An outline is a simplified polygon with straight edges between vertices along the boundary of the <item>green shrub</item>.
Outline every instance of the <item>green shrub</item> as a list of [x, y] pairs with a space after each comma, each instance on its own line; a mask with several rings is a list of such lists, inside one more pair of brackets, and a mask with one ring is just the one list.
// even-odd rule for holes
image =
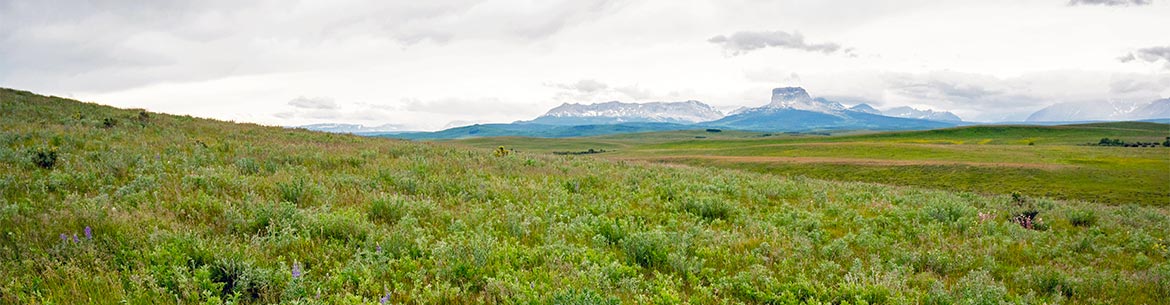
[[639, 232], [622, 239], [622, 249], [629, 261], [645, 268], [657, 268], [663, 266], [667, 261], [669, 250], [667, 246], [666, 238], [659, 232]]
[[612, 245], [618, 243], [628, 235], [622, 225], [615, 219], [602, 218], [595, 221], [594, 226], [595, 232], [605, 238], [608, 243]]
[[1051, 208], [1050, 202], [1040, 202], [1017, 193], [1011, 193], [1012, 202], [1019, 212], [1012, 214], [1011, 221], [1026, 229], [1041, 231], [1046, 231], [1048, 226], [1039, 215], [1041, 208]]
[[305, 221], [304, 216], [292, 203], [286, 202], [261, 204], [254, 206], [248, 207], [244, 213], [236, 212], [236, 218], [232, 228], [236, 233], [253, 234], [264, 236], [277, 233], [286, 228], [295, 229], [302, 227]]
[[409, 212], [406, 199], [400, 196], [393, 195], [391, 196], [382, 196], [371, 201], [370, 205], [367, 211], [367, 215], [370, 220], [377, 222], [394, 224]]
[[277, 182], [277, 189], [281, 199], [286, 202], [292, 203], [298, 205], [298, 206], [310, 203], [315, 195], [316, 192], [315, 185], [307, 181], [303, 178], [297, 178], [287, 182]]
[[998, 281], [993, 278], [990, 273], [984, 270], [976, 270], [970, 272], [956, 282], [955, 286], [952, 292], [953, 296], [957, 299], [957, 303], [975, 305], [997, 305], [1007, 297], [1007, 289]]
[[234, 164], [241, 174], [248, 175], [253, 175], [258, 174], [261, 170], [260, 164], [256, 161], [250, 158], [241, 158], [236, 160]]
[[570, 289], [556, 294], [554, 297], [546, 301], [547, 304], [564, 305], [582, 305], [609, 304], [613, 305], [620, 304], [620, 300], [600, 294], [594, 291], [585, 289], [580, 290], [574, 289]]
[[1094, 211], [1085, 209], [1080, 210], [1076, 210], [1069, 212], [1068, 217], [1069, 222], [1074, 226], [1081, 227], [1090, 227], [1096, 224], [1097, 220], [1097, 216]]
[[434, 257], [439, 260], [439, 264], [444, 267], [440, 270], [439, 275], [445, 278], [448, 282], [473, 291], [477, 291], [481, 289], [494, 270], [493, 265], [493, 255], [496, 251], [496, 243], [493, 237], [478, 235], [464, 235], [452, 236], [449, 242], [442, 242], [433, 248]]
[[371, 224], [367, 222], [355, 212], [346, 210], [327, 213], [320, 213], [315, 216], [312, 223], [306, 229], [318, 233], [319, 236], [335, 240], [350, 242], [360, 240], [364, 240], [373, 228]]
[[946, 223], [952, 223], [971, 213], [971, 208], [961, 203], [950, 201], [933, 201], [928, 204], [925, 209], [928, 216], [933, 220]]
[[727, 220], [731, 215], [733, 213], [731, 205], [722, 200], [715, 198], [691, 198], [683, 201], [682, 206], [683, 210], [689, 213], [700, 217], [706, 220], [711, 221], [717, 219]]
[[281, 286], [278, 282], [279, 277], [274, 270], [258, 266], [251, 260], [245, 258], [243, 254], [231, 253], [226, 255], [222, 255], [212, 264], [210, 277], [213, 282], [222, 284], [221, 296], [226, 298], [237, 297], [247, 300], [273, 300], [275, 292]]
[[38, 148], [30, 151], [30, 158], [33, 164], [41, 168], [46, 169], [52, 169], [56, 164], [58, 160], [58, 152], [54, 149], [50, 149]]

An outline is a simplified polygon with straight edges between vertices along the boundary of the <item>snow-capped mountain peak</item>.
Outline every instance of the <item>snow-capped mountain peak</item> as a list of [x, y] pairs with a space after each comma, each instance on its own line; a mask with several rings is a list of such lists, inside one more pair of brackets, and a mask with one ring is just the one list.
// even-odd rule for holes
[[556, 123], [565, 119], [579, 119], [604, 123], [645, 122], [694, 123], [715, 120], [723, 117], [723, 113], [712, 107], [699, 101], [690, 100], [686, 101], [674, 102], [628, 103], [616, 101], [592, 104], [565, 103], [550, 110], [532, 122], [539, 123]]
[[770, 108], [791, 109], [827, 113], [835, 113], [846, 109], [839, 103], [834, 102], [821, 98], [812, 98], [802, 87], [784, 87], [782, 88], [776, 88], [772, 90], [771, 102], [765, 107]]

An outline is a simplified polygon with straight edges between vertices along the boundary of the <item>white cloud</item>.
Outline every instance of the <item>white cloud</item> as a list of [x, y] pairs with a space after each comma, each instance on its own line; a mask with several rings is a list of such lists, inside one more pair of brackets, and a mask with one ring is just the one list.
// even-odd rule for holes
[[1170, 70], [1170, 46], [1156, 46], [1154, 47], [1142, 48], [1118, 58], [1121, 62], [1125, 62], [1140, 61], [1150, 63], [1155, 63], [1159, 61], [1162, 61], [1165, 68]]
[[303, 96], [292, 99], [288, 103], [288, 105], [299, 108], [312, 109], [337, 109], [338, 107], [336, 103], [332, 99], [323, 97], [317, 97], [309, 98]]
[[1094, 5], [1117, 6], [1137, 6], [1148, 5], [1152, 4], [1152, 0], [1070, 0], [1068, 5], [1072, 6], [1079, 5]]
[[737, 55], [768, 47], [773, 47], [831, 54], [843, 49], [839, 44], [830, 42], [822, 43], [809, 43], [805, 42], [804, 36], [798, 32], [789, 33], [782, 31], [740, 31], [732, 34], [730, 36], [718, 35], [708, 39], [708, 42], [721, 45], [725, 49], [733, 54]]
[[[299, 125], [329, 120], [370, 125], [404, 124], [412, 128], [440, 128], [449, 121], [502, 122], [530, 119], [563, 102], [699, 100], [721, 108], [763, 105], [771, 87], [804, 86], [816, 96], [853, 97], [887, 106], [909, 105], [954, 111], [965, 118], [996, 118], [1062, 101], [1112, 99], [1136, 100], [1170, 95], [1169, 71], [1155, 48], [1167, 44], [1161, 29], [1170, 27], [1170, 5], [1161, 2], [1124, 7], [1068, 6], [1064, 2], [1003, 0], [972, 1], [937, 0], [796, 1], [712, 0], [683, 1], [523, 0], [237, 2], [218, 0], [192, 2], [120, 1], [81, 2], [48, 0], [44, 1], [0, 1], [0, 85], [119, 106], [275, 125]], [[328, 97], [334, 105], [296, 102], [307, 109], [290, 106], [290, 97]], [[986, 23], [986, 16], [999, 16], [996, 23]], [[750, 56], [723, 56], [747, 51]]]

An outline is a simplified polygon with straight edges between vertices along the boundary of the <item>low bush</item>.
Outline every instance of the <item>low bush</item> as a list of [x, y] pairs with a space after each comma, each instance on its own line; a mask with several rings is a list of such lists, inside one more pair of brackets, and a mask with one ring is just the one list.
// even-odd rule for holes
[[615, 298], [604, 295], [591, 290], [584, 290], [570, 289], [557, 294], [547, 301], [548, 304], [567, 305], [601, 305], [608, 304], [613, 305], [620, 304], [620, 300]]
[[29, 151], [30, 158], [32, 163], [38, 167], [45, 169], [52, 169], [56, 164], [58, 160], [58, 152], [54, 149], [49, 149], [40, 148]]
[[727, 220], [733, 214], [733, 208], [726, 201], [716, 198], [690, 198], [682, 202], [682, 209], [688, 213], [698, 216], [706, 220], [710, 221], [718, 219]]
[[621, 240], [625, 238], [627, 234], [625, 228], [615, 219], [602, 218], [595, 221], [593, 226], [595, 231], [600, 235], [605, 238], [608, 243], [612, 245], [621, 242]]
[[408, 214], [407, 200], [401, 196], [393, 195], [384, 195], [372, 200], [367, 211], [367, 215], [369, 219], [376, 222], [393, 224], [404, 216]]
[[1094, 211], [1085, 209], [1081, 210], [1075, 210], [1068, 213], [1068, 219], [1070, 223], [1074, 226], [1081, 227], [1090, 227], [1096, 224], [1097, 220], [1097, 216]]
[[643, 267], [651, 269], [661, 267], [666, 264], [669, 253], [666, 238], [661, 232], [637, 232], [621, 240], [622, 249], [628, 261]]

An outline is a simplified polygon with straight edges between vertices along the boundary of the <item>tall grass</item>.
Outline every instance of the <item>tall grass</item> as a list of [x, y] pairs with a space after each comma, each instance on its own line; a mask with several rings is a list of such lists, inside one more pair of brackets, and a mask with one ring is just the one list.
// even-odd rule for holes
[[[1026, 198], [1049, 228], [1031, 231], [1012, 221], [1022, 207], [1013, 198], [731, 171], [517, 152], [505, 155], [443, 144], [373, 139], [150, 113], [117, 109], [4, 89], [0, 96], [0, 242], [0, 304], [142, 303], [224, 304], [319, 303], [500, 304], [834, 304], [1159, 303], [1170, 297], [1169, 212], [1163, 207]], [[55, 146], [58, 160], [49, 169], [36, 164], [27, 151]]]

